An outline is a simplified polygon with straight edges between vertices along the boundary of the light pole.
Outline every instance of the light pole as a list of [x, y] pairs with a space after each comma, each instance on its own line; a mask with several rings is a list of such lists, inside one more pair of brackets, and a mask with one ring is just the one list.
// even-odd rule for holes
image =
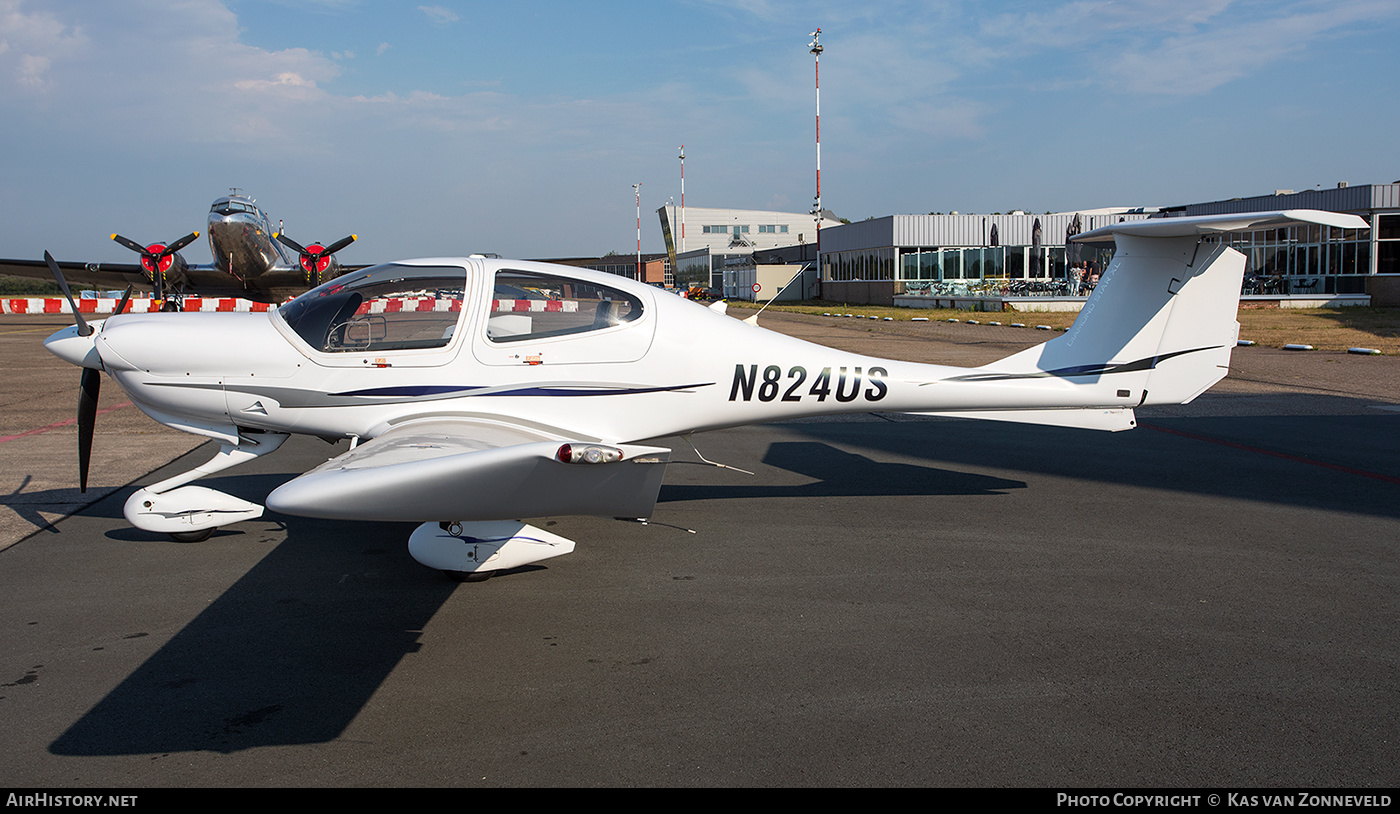
[[681, 145], [679, 154], [680, 166], [680, 208], [681, 212], [680, 221], [680, 249], [681, 253], [685, 253], [685, 216], [684, 193], [684, 162], [685, 158], [684, 145]]
[[643, 280], [641, 257], [640, 238], [640, 194], [641, 182], [632, 185], [636, 194], [637, 220], [637, 257], [636, 278], [639, 282]]
[[820, 56], [824, 50], [819, 41], [821, 29], [819, 28], [810, 35], [814, 38], [810, 44], [810, 53], [814, 55], [815, 65], [816, 109], [816, 191], [815, 202], [816, 250], [818, 263], [820, 263], [820, 238], [822, 211], [820, 177], [821, 156], [820, 145], [820, 93], [819, 70]]

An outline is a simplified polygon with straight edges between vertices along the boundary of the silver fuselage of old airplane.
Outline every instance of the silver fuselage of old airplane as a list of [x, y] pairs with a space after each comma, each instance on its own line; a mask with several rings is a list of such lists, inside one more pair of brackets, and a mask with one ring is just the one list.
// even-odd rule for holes
[[277, 229], [273, 227], [267, 215], [256, 206], [252, 199], [239, 195], [229, 195], [215, 199], [207, 218], [207, 235], [215, 269], [226, 271], [245, 284], [276, 268], [296, 268], [298, 259], [276, 239]]

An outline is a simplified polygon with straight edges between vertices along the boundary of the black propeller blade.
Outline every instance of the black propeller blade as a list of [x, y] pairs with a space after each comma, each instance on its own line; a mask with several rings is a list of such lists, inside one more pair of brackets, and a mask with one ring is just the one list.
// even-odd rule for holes
[[112, 315], [122, 315], [133, 291], [133, 286], [128, 286]]
[[[86, 492], [96, 414], [100, 393], [100, 371], [84, 367], [81, 375], [77, 422], [79, 433], [78, 441], [80, 492]], [[84, 320], [58, 265], [47, 250], [45, 260], [71, 307], [79, 335], [92, 336], [93, 328]], [[129, 286], [119, 303], [116, 313], [121, 314], [128, 301], [132, 290]]]
[[282, 233], [277, 233], [276, 238], [285, 245], [298, 253], [300, 263], [305, 273], [306, 282], [310, 285], [319, 285], [328, 279], [325, 275], [330, 265], [329, 257], [349, 245], [358, 238], [353, 234], [325, 246], [313, 244], [309, 247], [304, 247]]
[[350, 235], [326, 246], [318, 248], [314, 251], [302, 246], [284, 234], [280, 233], [276, 235], [278, 240], [301, 255], [305, 255], [315, 260], [328, 255], [334, 254], [352, 243], [357, 239], [357, 235]]
[[193, 232], [165, 246], [158, 251], [152, 251], [150, 247], [143, 246], [135, 241], [118, 234], [112, 234], [111, 239], [123, 246], [141, 255], [143, 266], [147, 271], [156, 287], [157, 299], [164, 299], [163, 285], [155, 281], [163, 278], [161, 265], [164, 259], [175, 254], [198, 238], [199, 232]]
[[95, 428], [95, 420], [99, 397], [101, 376], [100, 371], [89, 368], [83, 368], [80, 380], [80, 393], [77, 419], [79, 434], [78, 442], [79, 460], [80, 492], [86, 492], [93, 437]]
[[299, 254], [309, 254], [306, 248], [302, 246], [284, 234], [278, 233], [275, 237], [280, 242], [297, 252]]
[[93, 330], [84, 320], [58, 265], [49, 252], [45, 251], [44, 257], [49, 268], [69, 303], [74, 316], [78, 331], [80, 336], [88, 336], [92, 334]]
[[167, 245], [160, 252], [151, 252], [149, 248], [119, 234], [112, 234], [110, 238], [127, 248], [155, 261], [168, 255], [174, 254], [188, 245], [198, 238], [199, 232], [193, 232]]

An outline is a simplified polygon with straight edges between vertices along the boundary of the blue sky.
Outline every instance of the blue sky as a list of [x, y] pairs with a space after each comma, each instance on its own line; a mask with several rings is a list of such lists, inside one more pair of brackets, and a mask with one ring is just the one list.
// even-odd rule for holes
[[[680, 194], [678, 146], [686, 145], [686, 205], [806, 211], [814, 191], [814, 69], [809, 32], [822, 28], [822, 192], [825, 206], [851, 220], [897, 213], [1055, 211], [1112, 206], [1158, 206], [1348, 183], [1387, 183], [1400, 179], [1399, 4], [1393, 0], [1274, 2], [1211, 0], [871, 3], [696, 0], [677, 2], [370, 2], [366, 0], [133, 0], [129, 2], [0, 0], [0, 224], [0, 257], [131, 260], [107, 235], [166, 241], [202, 227], [208, 204], [231, 186], [244, 189], [302, 243], [356, 233], [361, 240], [341, 255], [347, 263], [485, 251], [530, 258], [632, 251], [636, 243], [634, 183], [642, 183], [643, 250], [663, 248], [654, 209]], [[184, 252], [193, 263], [210, 259], [203, 240]]]

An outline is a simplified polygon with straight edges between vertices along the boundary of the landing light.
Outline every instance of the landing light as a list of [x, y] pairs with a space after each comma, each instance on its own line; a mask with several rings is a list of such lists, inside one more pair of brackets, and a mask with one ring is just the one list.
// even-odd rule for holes
[[560, 462], [576, 464], [588, 464], [611, 463], [622, 459], [622, 451], [615, 448], [591, 445], [578, 447], [566, 443], [559, 448], [556, 457]]

